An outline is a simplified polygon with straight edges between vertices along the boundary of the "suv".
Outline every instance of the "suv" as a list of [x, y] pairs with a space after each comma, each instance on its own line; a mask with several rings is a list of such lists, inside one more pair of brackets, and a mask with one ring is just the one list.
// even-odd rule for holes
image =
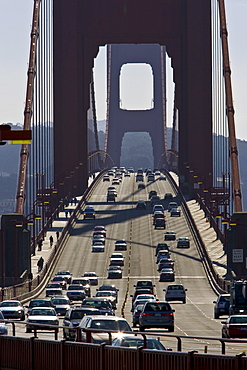
[[107, 195], [107, 202], [111, 202], [109, 201], [115, 202], [116, 195], [113, 193], [109, 192]]
[[179, 239], [178, 237], [177, 244], [177, 248], [182, 247], [186, 248], [190, 248], [190, 241], [188, 237], [180, 237]]
[[165, 250], [169, 251], [169, 247], [167, 243], [158, 243], [156, 247], [156, 251], [155, 256], [157, 256], [158, 252], [161, 250]]
[[153, 295], [155, 284], [154, 286], [151, 280], [139, 280], [136, 285], [133, 286], [137, 289], [135, 290], [142, 289], [149, 289]]
[[93, 206], [86, 206], [85, 210], [84, 211], [84, 219], [95, 219], [95, 211]]
[[154, 221], [154, 227], [155, 229], [160, 228], [161, 228], [165, 229], [166, 225], [165, 219], [163, 218], [155, 218]]
[[182, 284], [169, 284], [166, 289], [163, 289], [164, 292], [165, 290], [165, 299], [167, 302], [170, 301], [182, 301], [185, 305], [186, 301], [186, 291], [187, 291]]
[[220, 294], [216, 301], [213, 301], [214, 304], [215, 302], [214, 311], [214, 318], [217, 319], [221, 316], [224, 315], [229, 315], [230, 299], [230, 294], [222, 294], [221, 296]]
[[176, 311], [172, 309], [169, 303], [161, 301], [155, 302], [147, 302], [144, 306], [142, 311], [140, 314], [139, 319], [140, 331], [144, 331], [147, 328], [166, 328], [170, 332], [174, 332], [174, 314], [172, 314]]

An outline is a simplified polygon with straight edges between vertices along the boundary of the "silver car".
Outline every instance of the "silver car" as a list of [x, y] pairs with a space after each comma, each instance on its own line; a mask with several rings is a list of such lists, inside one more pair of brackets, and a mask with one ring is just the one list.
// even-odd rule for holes
[[172, 309], [169, 303], [161, 301], [155, 302], [147, 302], [144, 306], [142, 312], [140, 313], [139, 320], [140, 331], [144, 331], [147, 328], [166, 328], [170, 332], [174, 332], [174, 314], [175, 310]]
[[186, 301], [186, 291], [187, 291], [182, 284], [169, 284], [166, 289], [163, 289], [164, 292], [165, 290], [165, 299], [167, 302], [170, 301], [182, 301], [185, 305]]
[[25, 320], [25, 310], [21, 302], [16, 300], [5, 300], [0, 303], [0, 309], [4, 317], [4, 319], [20, 319], [21, 321]]
[[0, 312], [0, 335], [8, 335], [8, 329], [6, 323], [4, 321], [4, 317], [1, 311]]

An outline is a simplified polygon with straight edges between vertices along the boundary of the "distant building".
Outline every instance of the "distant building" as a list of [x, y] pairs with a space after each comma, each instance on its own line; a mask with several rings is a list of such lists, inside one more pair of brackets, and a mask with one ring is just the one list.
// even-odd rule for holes
[[0, 215], [8, 213], [13, 213], [15, 209], [15, 199], [3, 199], [5, 200], [0, 200]]

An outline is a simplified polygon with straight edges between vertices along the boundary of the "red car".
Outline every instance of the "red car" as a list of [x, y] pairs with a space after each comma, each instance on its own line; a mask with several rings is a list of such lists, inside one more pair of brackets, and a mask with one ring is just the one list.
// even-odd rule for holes
[[223, 326], [222, 327], [222, 338], [238, 338], [242, 337], [247, 338], [247, 315], [233, 315], [228, 317], [226, 321], [222, 321]]

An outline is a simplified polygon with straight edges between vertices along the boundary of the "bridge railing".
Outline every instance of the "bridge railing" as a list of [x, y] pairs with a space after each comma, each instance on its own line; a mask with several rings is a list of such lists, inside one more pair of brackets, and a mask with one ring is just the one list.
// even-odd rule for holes
[[[90, 369], [95, 370], [143, 370], [158, 369], [181, 370], [193, 370], [197, 369], [204, 370], [212, 369], [217, 370], [227, 369], [242, 370], [247, 369], [247, 358], [244, 354], [244, 352], [239, 355], [225, 355], [202, 353], [195, 351], [183, 352], [166, 350], [168, 351], [153, 350], [142, 347], [136, 348], [116, 347], [111, 345], [73, 342], [40, 339], [35, 337], [29, 338], [22, 338], [7, 336], [0, 336], [0, 369], [7, 369], [44, 370], [42, 369], [65, 370], [86, 370]], [[209, 338], [204, 337], [205, 340]]]
[[175, 181], [171, 175], [166, 171], [166, 175], [169, 179], [173, 187], [174, 191], [178, 194], [182, 201], [182, 206], [183, 210], [194, 239], [196, 243], [200, 256], [206, 270], [209, 281], [213, 289], [219, 294], [225, 293], [230, 291], [231, 281], [225, 280], [220, 276], [217, 273], [215, 269], [212, 261], [209, 256], [204, 242], [197, 227], [196, 223], [191, 214], [181, 190], [177, 185]]

